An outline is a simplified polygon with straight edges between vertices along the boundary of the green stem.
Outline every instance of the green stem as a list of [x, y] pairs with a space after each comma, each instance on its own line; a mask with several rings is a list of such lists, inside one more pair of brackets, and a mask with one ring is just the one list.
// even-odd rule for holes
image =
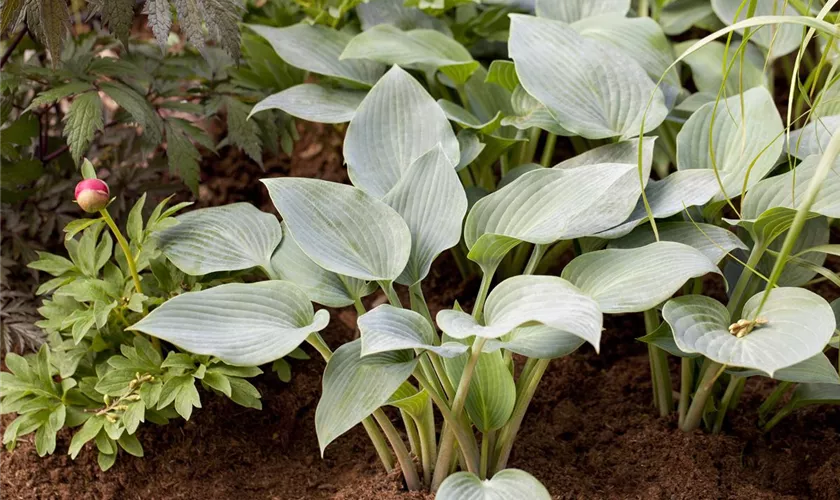
[[726, 413], [729, 408], [732, 401], [733, 397], [737, 391], [739, 385], [743, 379], [740, 377], [732, 376], [726, 389], [716, 416], [712, 431], [713, 434], [719, 434], [722, 428]]
[[395, 307], [402, 308], [402, 304], [393, 286], [393, 281], [380, 281], [379, 284], [381, 288], [385, 294], [390, 304]]
[[725, 365], [716, 362], [710, 361], [690, 406], [681, 429], [686, 432], [692, 431], [698, 428], [701, 424], [707, 401], [714, 387], [716, 381], [725, 369]]
[[751, 251], [749, 258], [739, 278], [733, 291], [727, 307], [730, 314], [730, 319], [734, 322], [738, 320], [744, 303], [747, 298], [745, 293], [753, 276], [753, 271], [758, 264], [765, 251], [765, 246], [756, 244]]
[[421, 449], [421, 462], [423, 469], [423, 481], [426, 486], [430, 485], [432, 475], [434, 471], [434, 458], [436, 454], [436, 443], [434, 411], [432, 404], [427, 404], [423, 418], [417, 421], [417, 425], [420, 439]]
[[114, 221], [106, 208], [101, 210], [100, 209], [100, 214], [113, 233], [126, 259], [127, 263], [135, 288], [138, 293], [143, 293], [143, 291], [139, 275], [136, 266], [136, 262], [127, 241]]
[[418, 457], [421, 457], [421, 445], [419, 433], [416, 423], [412, 416], [403, 410], [400, 410], [400, 415], [404, 423], [411, 453]]
[[465, 84], [456, 84], [456, 88], [459, 98], [464, 109], [470, 111], [469, 99], [467, 93], [465, 89]]
[[366, 311], [365, 307], [361, 301], [361, 297], [356, 297], [354, 301], [354, 306], [357, 313], [357, 316], [360, 316], [366, 313]]
[[793, 410], [793, 408], [791, 405], [787, 405], [778, 411], [779, 412], [761, 429], [765, 432], [769, 431], [774, 427], [784, 418], [788, 416]]
[[482, 278], [476, 300], [473, 310], [473, 316], [478, 323], [482, 322], [483, 318], [483, 308], [492, 280], [492, 274], [483, 273]]
[[678, 408], [679, 419], [678, 420], [679, 425], [682, 426], [685, 420], [691, 398], [691, 393], [693, 389], [694, 379], [694, 361], [690, 358], [685, 357], [681, 359], [681, 375], [680, 396]]
[[531, 401], [542, 378], [551, 360], [529, 358], [517, 384], [517, 396], [515, 405], [510, 419], [498, 434], [495, 449], [495, 462], [489, 472], [493, 474], [505, 468], [511, 452], [514, 442]]
[[[652, 366], [653, 370], [652, 377], [655, 393], [656, 406], [659, 410], [660, 416], [664, 417], [669, 415], [673, 407], [673, 390], [668, 363], [667, 353], [659, 347], [649, 344], [649, 355], [652, 356]], [[658, 312], [655, 308], [644, 311], [644, 316], [646, 331], [649, 335], [658, 328], [660, 324]]]
[[[369, 436], [386, 471], [390, 472], [394, 467], [393, 457], [385, 441], [385, 439], [378, 427], [371, 417], [367, 417], [362, 422]], [[318, 332], [309, 335], [306, 340], [310, 345], [318, 351], [321, 355], [325, 362], [329, 362], [333, 354], [331, 350], [324, 341]]]
[[399, 433], [381, 408], [373, 412], [374, 417], [379, 424], [394, 451], [403, 472], [407, 487], [411, 491], [415, 491], [420, 490], [422, 486], [415, 466], [403, 441]]
[[768, 414], [778, 406], [779, 402], [788, 390], [794, 384], [791, 382], [784, 381], [779, 383], [772, 393], [767, 398], [758, 409], [759, 419], [759, 423], [764, 423]]
[[540, 164], [545, 167], [550, 167], [553, 159], [557, 140], [557, 135], [552, 133], [548, 133], [546, 137], [546, 142], [541, 155]]
[[[475, 337], [470, 354], [461, 376], [451, 408], [451, 413], [455, 418], [459, 418], [464, 407], [475, 367], [480, 357], [486, 339], [481, 337]], [[437, 463], [440, 464], [436, 469], [432, 483], [432, 491], [436, 491], [447, 475], [445, 465], [451, 463], [455, 436], [450, 425], [442, 435]], [[474, 316], [480, 316], [484, 300], [480, 290], [479, 295], [481, 301], [477, 302]], [[468, 468], [471, 473], [478, 474], [478, 464], [468, 462]], [[483, 290], [485, 281], [488, 281], [487, 289], [490, 283], [484, 276], [482, 283]], [[483, 294], [486, 296], [486, 289]]]
[[[434, 390], [439, 394], [444, 394], [448, 401], [454, 397], [455, 390], [437, 354], [428, 351], [428, 359], [425, 357], [421, 357], [421, 366], [427, 377], [429, 377]], [[423, 294], [421, 284], [419, 282], [409, 287], [410, 301], [412, 310], [421, 314], [430, 324], [435, 334], [435, 343], [440, 342], [436, 332], [436, 327]]]
[[519, 159], [519, 165], [533, 162], [541, 133], [541, 129], [534, 127], [530, 129], [528, 143], [522, 148], [522, 154]]
[[491, 441], [491, 435], [493, 431], [491, 431], [482, 435], [481, 446], [480, 462], [479, 473], [479, 478], [483, 480], [487, 478], [488, 462], [491, 449], [490, 447]]
[[542, 244], [535, 244], [529, 259], [522, 274], [527, 275], [534, 274], [540, 261], [545, 254], [546, 250], [548, 249], [548, 245]]

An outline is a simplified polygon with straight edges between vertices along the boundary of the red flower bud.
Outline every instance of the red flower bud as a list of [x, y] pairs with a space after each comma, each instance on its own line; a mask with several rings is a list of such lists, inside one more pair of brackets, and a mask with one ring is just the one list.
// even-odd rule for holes
[[77, 202], [82, 209], [89, 213], [94, 213], [103, 209], [107, 206], [110, 196], [108, 185], [100, 179], [85, 179], [78, 183], [75, 189], [75, 197]]

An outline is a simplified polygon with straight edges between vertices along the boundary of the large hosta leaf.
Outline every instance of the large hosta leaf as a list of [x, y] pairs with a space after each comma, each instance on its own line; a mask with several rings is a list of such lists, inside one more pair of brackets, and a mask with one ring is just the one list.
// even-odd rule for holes
[[235, 283], [222, 285], [202, 291], [185, 293], [167, 301], [129, 329], [146, 333], [164, 340], [193, 353], [215, 356], [229, 364], [240, 366], [255, 366], [281, 358], [294, 350], [312, 333], [324, 329], [329, 321], [329, 313], [325, 310], [314, 311], [311, 303], [305, 293], [292, 283], [274, 280], [247, 284]]
[[335, 439], [370, 415], [377, 409], [388, 401], [413, 372], [417, 362], [412, 351], [395, 351], [361, 357], [361, 339], [343, 345], [336, 350], [327, 365], [323, 379], [323, 392], [316, 409], [315, 422], [317, 436], [322, 454], [327, 446]]
[[384, 74], [385, 66], [376, 62], [363, 60], [339, 60], [340, 55], [353, 36], [347, 32], [331, 29], [325, 26], [302, 23], [283, 28], [252, 24], [247, 26], [267, 40], [282, 59], [293, 66], [315, 73], [338, 78], [366, 86], [372, 86]]
[[[673, 172], [660, 181], [651, 180], [644, 190], [652, 213], [655, 219], [669, 217], [683, 211], [688, 207], [707, 204], [720, 190], [719, 184], [713, 172], [708, 170], [688, 170]], [[598, 237], [610, 239], [623, 236], [629, 233], [637, 226], [648, 219], [648, 213], [641, 198], [636, 207], [626, 221], [615, 227], [597, 234]]]
[[585, 38], [569, 26], [561, 22], [521, 15], [512, 15], [509, 49], [522, 85], [528, 92], [544, 104], [563, 128], [576, 134], [591, 139], [614, 137], [629, 138], [639, 135], [646, 108], [645, 131], [652, 130], [663, 121], [667, 113], [662, 92], [655, 87], [653, 82], [638, 63], [602, 42]]
[[431, 68], [438, 69], [458, 83], [464, 83], [478, 66], [478, 62], [474, 61], [468, 50], [452, 38], [438, 31], [429, 29], [419, 29], [404, 31], [397, 27], [387, 24], [380, 24], [355, 36], [346, 47], [340, 59], [368, 59], [391, 65], [395, 64], [406, 67]]
[[679, 76], [675, 68], [668, 69], [674, 60], [674, 51], [659, 24], [650, 17], [630, 18], [612, 15], [608, 16], [590, 17], [574, 23], [572, 27], [585, 37], [604, 42], [609, 44], [626, 56], [636, 61], [656, 83], [665, 74], [663, 82], [670, 87], [670, 93], [674, 96], [681, 86]]
[[[509, 420], [516, 401], [516, 386], [511, 372], [500, 351], [491, 352], [484, 352], [480, 355], [473, 374], [465, 406], [471, 421], [480, 432], [486, 432], [500, 428]], [[460, 356], [444, 359], [445, 369], [450, 380], [460, 380], [469, 355], [465, 354]]]
[[[803, 361], [786, 368], [783, 368], [777, 371], [772, 378], [781, 381], [800, 383], [811, 383], [840, 384], [840, 375], [832, 362], [825, 354], [821, 352]], [[762, 376], [769, 377], [769, 375], [759, 370], [751, 369], [747, 370], [731, 371], [741, 377], [756, 376]]]
[[[796, 209], [804, 198], [808, 185], [816, 171], [820, 156], [812, 155], [800, 163], [796, 168], [777, 176], [766, 179], [757, 184], [747, 195], [742, 205], [742, 218], [748, 220], [757, 218], [767, 210], [780, 207]], [[840, 217], [840, 159], [837, 159], [820, 189], [810, 211], [814, 213], [834, 218]]]
[[282, 216], [292, 236], [303, 251], [318, 265], [332, 272], [368, 281], [393, 280], [402, 272], [409, 257], [411, 246], [411, 236], [408, 228], [400, 215], [387, 205], [354, 187], [315, 179], [295, 178], [262, 179], [276, 207]]
[[325, 87], [320, 85], [307, 83], [291, 87], [268, 97], [259, 102], [252, 108], [249, 117], [261, 111], [269, 109], [279, 109], [295, 117], [314, 122], [323, 123], [342, 123], [349, 122], [367, 93], [359, 90], [337, 89]]
[[584, 339], [598, 349], [601, 332], [602, 316], [596, 302], [573, 285], [564, 279], [552, 276], [530, 276], [515, 276], [502, 282], [491, 291], [486, 301], [484, 312], [485, 318], [484, 325], [479, 324], [473, 317], [461, 311], [453, 310], [441, 310], [437, 316], [437, 323], [444, 332], [451, 337], [462, 339], [474, 336], [478, 336], [491, 339], [500, 337], [527, 323], [538, 322], [553, 328], [565, 331]]
[[582, 19], [599, 16], [606, 14], [614, 14], [618, 16], [622, 16], [626, 15], [630, 8], [631, 0], [536, 0], [536, 14], [540, 17], [561, 21], [565, 23], [573, 23]]
[[601, 310], [606, 313], [641, 312], [652, 308], [672, 296], [689, 279], [711, 273], [719, 273], [718, 268], [702, 252], [684, 244], [666, 241], [660, 241], [639, 248], [625, 249], [609, 249], [583, 254], [571, 261], [563, 270], [562, 276], [597, 301]]
[[[666, 222], [657, 224], [660, 241], [670, 241], [684, 244], [693, 247], [708, 257], [712, 263], [717, 264], [730, 252], [736, 249], [747, 250], [747, 246], [733, 233], [725, 229], [711, 224], [686, 222]], [[609, 244], [609, 248], [637, 248], [656, 242], [652, 229], [648, 227], [641, 227], [626, 236], [613, 241]]]
[[511, 332], [498, 339], [490, 339], [485, 343], [484, 352], [500, 349], [505, 349], [531, 358], [544, 359], [551, 359], [565, 356], [575, 351], [586, 342], [578, 336], [565, 331], [538, 324], [539, 325], [522, 326], [515, 329]]
[[804, 159], [811, 155], [822, 155], [828, 143], [832, 133], [840, 128], [840, 114], [835, 116], [817, 117], [802, 128], [790, 132], [788, 149], [793, 156], [800, 159]]
[[[301, 250], [294, 238], [290, 236], [283, 239], [271, 258], [270, 266], [271, 278], [291, 281], [300, 287], [312, 301], [330, 307], [344, 307], [352, 304], [357, 300], [375, 291], [376, 285], [347, 276], [341, 276], [325, 269], [318, 265]], [[288, 228], [283, 229], [288, 233]]]
[[[824, 299], [810, 291], [799, 288], [777, 288], [772, 290], [760, 314], [760, 318], [767, 321], [739, 339], [727, 330], [739, 318], [731, 318], [725, 306], [711, 298], [697, 295], [685, 296], [670, 300], [663, 309], [663, 317], [671, 325], [677, 345], [682, 351], [700, 353], [716, 362], [733, 367], [755, 368], [773, 376], [776, 371], [799, 363], [821, 352], [831, 337], [835, 328], [835, 319], [830, 306]], [[743, 310], [743, 318], [753, 320], [764, 291], [747, 300]]]
[[[783, 128], [781, 118], [772, 97], [764, 87], [757, 87], [744, 92], [743, 96], [733, 96], [718, 104], [715, 110], [715, 102], [704, 105], [689, 118], [677, 137], [677, 165], [679, 170], [696, 169], [712, 169], [716, 167], [724, 189], [715, 199], [722, 200], [725, 195], [731, 198], [739, 196], [744, 188], [748, 189], [755, 185], [773, 169], [780, 154], [784, 143], [782, 135]], [[745, 108], [741, 109], [741, 98]], [[713, 123], [710, 136], [710, 127]]]
[[170, 261], [181, 270], [190, 275], [205, 275], [213, 272], [242, 270], [259, 266], [268, 269], [272, 253], [281, 241], [283, 233], [279, 222], [275, 216], [261, 211], [247, 203], [236, 203], [230, 205], [200, 209], [177, 216], [178, 224], [157, 234], [159, 247]]
[[366, 356], [377, 353], [409, 349], [422, 349], [429, 350], [445, 357], [451, 357], [460, 355], [466, 352], [467, 348], [464, 344], [453, 342], [448, 342], [444, 345], [436, 345], [436, 334], [431, 324], [420, 314], [410, 310], [394, 307], [388, 304], [383, 304], [360, 316], [358, 322], [362, 342], [361, 355]]
[[429, 150], [440, 144], [453, 167], [458, 164], [459, 156], [458, 141], [444, 113], [435, 101], [412, 76], [397, 66], [389, 70], [367, 95], [357, 110], [348, 127], [344, 145], [344, 154], [348, 167], [350, 178], [357, 187], [380, 199], [393, 188], [410, 165]]
[[438, 145], [415, 161], [408, 169], [393, 189], [383, 198], [383, 202], [389, 205], [400, 214], [407, 224], [411, 234], [411, 252], [407, 265], [397, 280], [400, 284], [411, 285], [417, 283], [426, 277], [433, 261], [441, 252], [458, 244], [460, 240], [462, 223], [467, 210], [467, 199], [465, 191], [453, 167], [442, 148]]
[[420, 28], [435, 29], [446, 34], [452, 33], [445, 22], [416, 8], [406, 7], [403, 0], [370, 0], [359, 4], [356, 8], [356, 12], [363, 30], [368, 30], [378, 25], [385, 24], [393, 25], [404, 30]]
[[517, 499], [540, 500], [550, 500], [551, 496], [545, 487], [535, 478], [526, 472], [516, 469], [505, 469], [497, 473], [489, 480], [482, 480], [474, 474], [467, 472], [458, 472], [449, 476], [441, 485], [436, 496], [436, 500], [506, 500]]
[[[724, 81], [724, 69], [728, 70], [725, 81], [725, 87], [726, 95], [735, 95], [744, 90], [759, 86], [764, 85], [766, 80], [763, 70], [763, 55], [760, 49], [751, 44], [746, 45], [744, 58], [738, 50], [739, 45], [733, 41], [727, 53], [725, 43], [717, 41], [712, 41], [687, 56], [682, 60], [691, 68], [692, 78], [699, 92], [711, 93], [715, 97]], [[675, 45], [677, 55], [693, 46], [698, 41], [690, 40]], [[724, 55], [728, 57], [724, 64]]]
[[[551, 169], [539, 169], [528, 172], [496, 192], [481, 199], [470, 211], [465, 224], [464, 237], [470, 252], [470, 258], [489, 268], [508, 250], [521, 241], [546, 244], [560, 240], [592, 235], [610, 228], [626, 220], [636, 205], [642, 189], [635, 155], [630, 161], [628, 151], [635, 151], [635, 141], [601, 147], [560, 164]], [[644, 144], [643, 178], [647, 180], [652, 156], [653, 140], [646, 140]]]
[[[777, 282], [777, 286], [803, 286], [817, 275], [814, 267], [823, 265], [827, 256], [821, 252], [809, 252], [797, 257], [795, 262], [805, 265], [796, 265], [792, 262], [787, 264]], [[828, 222], [825, 216], [806, 220], [799, 235], [796, 240], [791, 251], [794, 255], [808, 249], [829, 243], [830, 231]], [[771, 274], [776, 261], [776, 254], [764, 254], [757, 267], [759, 271], [767, 277]], [[776, 252], [780, 251], [783, 245], [787, 231], [786, 231], [769, 244], [769, 249]]]
[[[787, 54], [799, 48], [803, 37], [803, 30], [802, 26], [790, 24], [774, 24], [752, 29], [750, 40], [766, 49], [770, 49], [770, 57], [774, 59]], [[746, 18], [748, 11], [747, 5], [740, 0], [712, 0], [712, 8], [722, 22], [731, 25]], [[796, 16], [800, 14], [787, 0], [757, 0], [754, 16]], [[744, 33], [741, 28], [737, 33]]]

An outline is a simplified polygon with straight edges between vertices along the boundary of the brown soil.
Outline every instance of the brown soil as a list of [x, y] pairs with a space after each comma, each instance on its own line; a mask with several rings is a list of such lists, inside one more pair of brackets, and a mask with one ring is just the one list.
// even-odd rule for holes
[[[547, 486], [555, 498], [780, 499], [795, 498], [840, 499], [840, 407], [816, 407], [797, 412], [764, 436], [756, 428], [756, 409], [774, 382], [756, 378], [749, 380], [740, 406], [732, 415], [722, 436], [698, 432], [686, 434], [678, 430], [674, 418], [660, 418], [652, 407], [646, 348], [633, 340], [644, 329], [639, 315], [609, 317], [600, 356], [588, 348], [552, 363], [534, 399], [509, 464], [530, 471]], [[241, 408], [225, 398], [203, 393], [203, 406], [188, 423], [181, 421], [162, 427], [147, 425], [137, 432], [147, 454], [142, 460], [122, 454], [111, 472], [100, 472], [93, 447], [90, 443], [74, 462], [66, 455], [71, 433], [61, 434], [55, 456], [38, 458], [30, 435], [13, 451], [0, 454], [2, 493], [8, 499], [230, 499], [431, 499], [431, 495], [404, 493], [399, 475], [384, 475], [371, 444], [359, 427], [336, 441], [321, 459], [314, 429], [314, 412], [318, 400], [323, 362], [314, 356], [310, 361], [293, 361], [293, 380], [287, 385], [268, 373], [255, 381], [263, 396], [263, 411]], [[271, 203], [254, 179], [277, 175], [303, 175], [341, 181], [347, 179], [340, 165], [340, 134], [332, 134], [320, 145], [306, 132], [293, 157], [268, 161], [265, 173], [253, 164], [245, 164], [235, 152], [221, 160], [202, 188], [199, 205], [248, 200], [268, 209]], [[462, 284], [450, 256], [445, 255], [436, 262], [426, 293], [434, 310], [450, 306], [454, 299], [470, 304], [477, 283]], [[324, 336], [333, 347], [352, 338], [355, 311], [332, 310], [333, 321]]]

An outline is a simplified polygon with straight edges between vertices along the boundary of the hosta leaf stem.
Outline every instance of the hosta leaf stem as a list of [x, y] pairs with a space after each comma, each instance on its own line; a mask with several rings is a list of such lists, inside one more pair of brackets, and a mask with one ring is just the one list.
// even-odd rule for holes
[[716, 381], [725, 370], [726, 366], [716, 362], [710, 362], [704, 374], [685, 419], [681, 427], [683, 431], [688, 432], [697, 429], [701, 424], [705, 408], [705, 404], [713, 389]]

